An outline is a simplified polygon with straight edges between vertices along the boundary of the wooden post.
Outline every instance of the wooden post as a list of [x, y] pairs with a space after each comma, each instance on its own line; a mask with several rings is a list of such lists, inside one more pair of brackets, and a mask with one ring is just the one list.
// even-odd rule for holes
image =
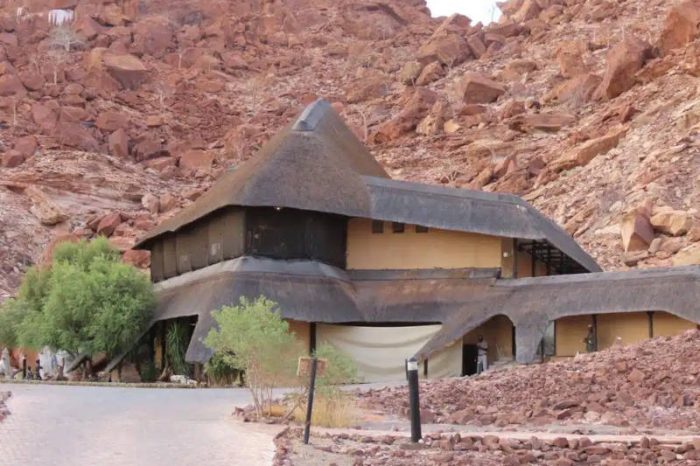
[[314, 395], [316, 377], [318, 361], [317, 357], [313, 357], [311, 363], [310, 379], [308, 396], [306, 417], [304, 433], [304, 444], [309, 444], [310, 429], [312, 414]]

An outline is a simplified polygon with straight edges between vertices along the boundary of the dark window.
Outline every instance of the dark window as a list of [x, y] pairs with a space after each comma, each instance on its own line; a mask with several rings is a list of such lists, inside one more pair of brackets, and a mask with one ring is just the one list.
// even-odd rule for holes
[[374, 220], [372, 222], [372, 233], [375, 234], [382, 234], [384, 231], [384, 221]]
[[405, 224], [403, 223], [396, 222], [392, 222], [392, 229], [393, 233], [404, 233], [405, 229]]
[[424, 226], [418, 225], [416, 225], [415, 228], [415, 232], [418, 233], [428, 233], [429, 228]]

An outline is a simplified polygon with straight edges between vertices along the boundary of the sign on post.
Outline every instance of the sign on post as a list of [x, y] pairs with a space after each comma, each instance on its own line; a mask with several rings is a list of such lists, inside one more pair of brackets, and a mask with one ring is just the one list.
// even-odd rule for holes
[[[312, 362], [314, 358], [309, 356], [305, 357], [300, 357], [298, 361], [297, 376], [300, 377], [309, 377], [311, 373]], [[327, 359], [323, 358], [317, 358], [316, 376], [323, 376], [325, 373], [327, 363]]]

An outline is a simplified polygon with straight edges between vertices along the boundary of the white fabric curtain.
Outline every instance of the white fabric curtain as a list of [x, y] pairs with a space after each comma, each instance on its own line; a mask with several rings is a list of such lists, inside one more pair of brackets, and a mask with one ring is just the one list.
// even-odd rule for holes
[[[317, 328], [317, 342], [328, 342], [352, 358], [356, 363], [361, 380], [365, 382], [385, 382], [405, 380], [404, 360], [415, 354], [442, 326], [436, 325], [389, 327], [347, 326], [319, 324]], [[461, 368], [461, 346], [457, 343], [431, 358], [428, 364], [428, 377], [439, 377], [459, 375]], [[424, 372], [421, 367], [421, 377]]]

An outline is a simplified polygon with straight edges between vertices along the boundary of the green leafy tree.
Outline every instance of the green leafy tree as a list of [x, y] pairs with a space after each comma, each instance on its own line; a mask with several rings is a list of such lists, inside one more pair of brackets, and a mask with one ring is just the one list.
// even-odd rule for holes
[[237, 306], [225, 307], [213, 314], [214, 318], [218, 325], [218, 329], [212, 329], [205, 339], [205, 344], [214, 351], [215, 355], [231, 367], [245, 371], [247, 384], [252, 396], [257, 414], [261, 416], [271, 412], [274, 388], [299, 384], [296, 375], [297, 358], [304, 352], [301, 344], [289, 330], [287, 322], [282, 319], [277, 304], [262, 296], [254, 300], [241, 299]]
[[18, 326], [21, 321], [24, 314], [18, 304], [16, 300], [8, 300], [0, 305], [0, 350], [4, 347], [11, 348], [17, 346], [17, 338]]
[[128, 348], [144, 330], [150, 319], [155, 300], [150, 282], [146, 276], [131, 266], [121, 263], [119, 252], [112, 248], [106, 239], [102, 238], [90, 242], [64, 243], [56, 248], [50, 266], [34, 267], [28, 271], [19, 290], [16, 305], [24, 315], [17, 327], [18, 339], [22, 346], [37, 348], [48, 346], [55, 349], [63, 349], [75, 355], [82, 353], [90, 355], [103, 352], [110, 357]]

